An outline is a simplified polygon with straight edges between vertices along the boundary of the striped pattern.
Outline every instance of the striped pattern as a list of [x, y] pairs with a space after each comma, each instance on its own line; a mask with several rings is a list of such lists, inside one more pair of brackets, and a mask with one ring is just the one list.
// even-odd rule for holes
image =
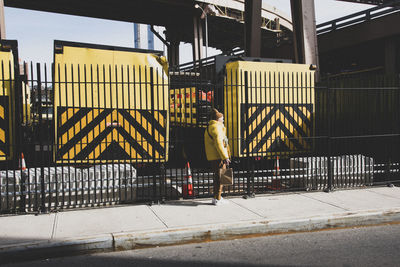
[[58, 146], [57, 144], [56, 159], [59, 162], [94, 162], [106, 160], [122, 161], [120, 160], [150, 161], [154, 159], [163, 160], [166, 155], [166, 142], [167, 111], [154, 111], [154, 115], [148, 110], [105, 109], [103, 108], [84, 108], [58, 107], [57, 134]]
[[9, 151], [8, 150], [7, 142], [9, 131], [8, 133], [9, 126], [8, 115], [7, 110], [8, 112], [8, 100], [9, 102], [8, 96], [0, 96], [0, 160], [6, 160]]
[[313, 130], [313, 120], [312, 118], [313, 104], [259, 104], [241, 104], [242, 115], [241, 130], [242, 131], [241, 150], [242, 154], [251, 153], [261, 153], [277, 151], [283, 152], [286, 151], [296, 151], [309, 149], [311, 145], [311, 141], [305, 137], [311, 137]]
[[197, 116], [195, 107], [197, 102], [196, 95], [196, 88], [181, 88], [179, 89], [170, 89], [170, 119], [171, 123], [175, 123], [181, 125], [195, 125], [197, 121]]

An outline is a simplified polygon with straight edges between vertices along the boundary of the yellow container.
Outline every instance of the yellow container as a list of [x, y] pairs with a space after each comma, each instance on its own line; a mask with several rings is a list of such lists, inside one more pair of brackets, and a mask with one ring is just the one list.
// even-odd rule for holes
[[55, 41], [54, 109], [55, 115], [55, 133], [56, 147], [54, 155], [56, 161], [60, 163], [91, 163], [115, 161], [138, 162], [168, 161], [169, 120], [168, 69], [165, 59], [154, 54], [128, 51], [121, 51], [108, 47], [79, 44]]
[[310, 70], [308, 65], [300, 64], [257, 62], [236, 61], [226, 64], [227, 75], [225, 79], [224, 94], [224, 103], [225, 123], [233, 157], [261, 156], [266, 157], [276, 155], [277, 151], [281, 155], [288, 155], [302, 151], [310, 150], [312, 146], [312, 137], [314, 133], [314, 114], [315, 108], [314, 71]]
[[11, 50], [7, 51], [0, 51], [0, 161], [9, 160], [12, 156], [12, 142], [13, 124], [14, 112], [11, 110], [13, 106], [11, 101], [14, 99], [13, 90], [10, 89], [14, 86], [14, 63], [13, 54]]

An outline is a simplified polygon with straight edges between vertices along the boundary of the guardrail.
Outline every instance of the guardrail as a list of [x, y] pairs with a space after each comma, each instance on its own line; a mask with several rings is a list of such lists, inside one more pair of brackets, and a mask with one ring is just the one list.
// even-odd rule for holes
[[317, 34], [322, 34], [334, 31], [343, 28], [368, 21], [376, 18], [395, 13], [400, 11], [400, 1], [395, 1], [393, 2], [377, 6], [373, 8], [362, 11], [349, 15], [333, 20], [317, 25]]

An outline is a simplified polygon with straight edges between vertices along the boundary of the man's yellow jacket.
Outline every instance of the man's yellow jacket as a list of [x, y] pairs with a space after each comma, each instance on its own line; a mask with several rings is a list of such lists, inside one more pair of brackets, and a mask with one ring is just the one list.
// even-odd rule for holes
[[222, 123], [215, 120], [211, 120], [208, 126], [205, 131], [204, 136], [205, 147], [206, 155], [208, 161], [217, 160], [224, 160], [229, 158], [228, 145], [226, 134], [226, 129]]

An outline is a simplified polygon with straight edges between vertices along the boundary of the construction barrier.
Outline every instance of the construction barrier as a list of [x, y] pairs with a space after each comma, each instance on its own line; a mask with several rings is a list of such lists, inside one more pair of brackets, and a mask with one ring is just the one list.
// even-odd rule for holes
[[[374, 176], [374, 159], [363, 155], [343, 155], [330, 158], [333, 178], [333, 186], [342, 187], [355, 187], [371, 185], [373, 184]], [[303, 188], [307, 190], [321, 190], [325, 188], [328, 175], [328, 157], [299, 157], [299, 158], [290, 158], [290, 170], [291, 178], [289, 181], [291, 187], [298, 188]]]
[[237, 157], [245, 157], [260, 156], [269, 157], [278, 152], [282, 155], [289, 155], [294, 152], [310, 150], [313, 144], [308, 138], [313, 136], [314, 130], [314, 122], [313, 118], [314, 108], [314, 71], [310, 70], [308, 65], [300, 64], [237, 61], [227, 63], [224, 93], [224, 105], [225, 123], [233, 155]]
[[55, 41], [55, 76], [54, 101], [56, 150], [54, 155], [57, 163], [93, 163], [111, 161], [120, 162], [125, 160], [131, 162], [163, 162], [168, 160], [169, 118], [168, 69], [164, 58], [156, 54], [140, 51], [58, 41]]
[[15, 85], [14, 54], [16, 48], [11, 46], [11, 44], [6, 41], [0, 41], [0, 111], [0, 161], [9, 160], [12, 156], [13, 147], [11, 145], [15, 138], [13, 138], [14, 128], [15, 127], [13, 123], [15, 119], [14, 106], [14, 89]]
[[[28, 207], [38, 207], [41, 203], [43, 197], [45, 197], [45, 203], [51, 203], [51, 205], [69, 205], [86, 204], [92, 202], [101, 202], [106, 199], [110, 199], [114, 201], [134, 201], [136, 197], [137, 187], [136, 181], [137, 177], [136, 169], [130, 164], [109, 164], [105, 165], [97, 165], [93, 167], [80, 169], [71, 166], [42, 168], [30, 168], [23, 170], [18, 170], [0, 171], [0, 176], [1, 200], [2, 205], [0, 211], [9, 209], [12, 207], [16, 208], [16, 205], [20, 205], [22, 198]], [[44, 194], [42, 194], [42, 183], [43, 181]]]

